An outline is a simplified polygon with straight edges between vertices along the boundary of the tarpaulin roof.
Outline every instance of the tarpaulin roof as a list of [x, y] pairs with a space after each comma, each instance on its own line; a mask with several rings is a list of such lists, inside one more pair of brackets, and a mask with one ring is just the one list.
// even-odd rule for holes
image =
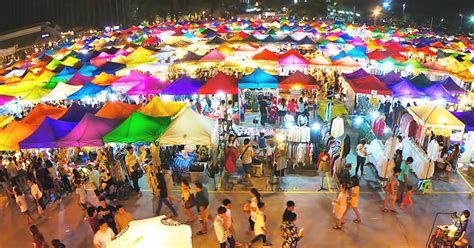
[[0, 95], [0, 106], [2, 106], [16, 99], [16, 97], [12, 96]]
[[309, 61], [310, 64], [324, 66], [330, 66], [332, 65], [332, 61], [328, 58], [324, 56], [320, 55], [321, 56], [317, 56]]
[[50, 101], [66, 100], [68, 96], [79, 90], [82, 86], [69, 85], [64, 83], [58, 83], [54, 89], [46, 95], [41, 98], [41, 101], [45, 102]]
[[459, 102], [458, 99], [452, 96], [451, 95], [444, 87], [440, 82], [438, 82], [429, 87], [425, 89], [424, 90], [424, 91], [431, 99], [436, 100], [440, 100], [442, 99], [450, 103], [457, 103]]
[[279, 56], [276, 54], [266, 49], [264, 49], [259, 53], [255, 54], [252, 58], [254, 60], [264, 60], [273, 61], [277, 61], [279, 60]]
[[314, 78], [299, 71], [296, 71], [284, 80], [282, 81], [278, 84], [278, 88], [284, 88], [315, 89], [319, 89], [319, 87], [314, 79]]
[[363, 68], [361, 68], [351, 73], [344, 73], [342, 74], [345, 79], [347, 80], [351, 80], [360, 78], [365, 77], [369, 75]]
[[71, 147], [94, 146], [102, 146], [103, 144], [102, 137], [113, 129], [117, 125], [121, 122], [117, 119], [110, 119], [98, 117], [90, 113], [86, 113], [76, 126], [66, 135], [58, 141], [58, 147]]
[[88, 82], [92, 81], [95, 78], [91, 77], [85, 76], [79, 73], [75, 73], [74, 76], [67, 81], [67, 84], [72, 85], [81, 86]]
[[458, 119], [446, 109], [440, 106], [436, 105], [426, 105], [422, 106], [413, 106], [408, 108], [408, 112], [412, 115], [417, 122], [419, 122], [427, 128], [439, 128], [446, 129], [444, 128], [459, 130], [464, 131], [465, 125]]
[[459, 120], [465, 124], [465, 132], [474, 131], [474, 110], [469, 110], [471, 111], [461, 112], [450, 112], [455, 116], [459, 119]]
[[439, 81], [449, 93], [454, 94], [462, 94], [466, 91], [461, 87], [449, 76], [446, 79]]
[[140, 109], [139, 112], [147, 115], [155, 117], [159, 117], [172, 116], [165, 108], [165, 107], [159, 97], [155, 96], [151, 101]]
[[225, 55], [220, 52], [216, 50], [213, 50], [207, 54], [201, 58], [200, 57], [199, 61], [204, 62], [219, 62], [225, 59], [226, 57]]
[[54, 119], [58, 119], [66, 113], [67, 109], [63, 108], [55, 107], [39, 103], [39, 104], [36, 105], [22, 121], [24, 123], [29, 124], [38, 125], [43, 121], [43, 117], [47, 116]]
[[47, 117], [46, 117], [37, 129], [30, 135], [19, 143], [21, 149], [44, 148], [53, 148], [57, 147], [57, 141], [71, 131], [77, 124], [77, 122], [70, 122], [57, 120]]
[[96, 116], [104, 118], [115, 119], [125, 119], [129, 117], [132, 113], [138, 110], [141, 106], [142, 105], [129, 104], [122, 102], [107, 102], [96, 114]]
[[108, 87], [96, 85], [92, 83], [89, 82], [85, 84], [84, 83], [83, 87], [74, 93], [68, 96], [68, 100], [80, 100], [86, 97], [94, 97], [99, 94]]
[[161, 93], [162, 89], [166, 88], [170, 83], [169, 81], [162, 81], [157, 78], [151, 77], [151, 76], [144, 79], [143, 79], [137, 84], [127, 91], [126, 95], [142, 95], [153, 94], [157, 94]]
[[187, 107], [169, 126], [168, 128], [159, 139], [161, 145], [215, 145], [218, 141], [218, 123], [216, 119], [212, 119], [199, 114]]
[[102, 73], [94, 78], [91, 82], [99, 86], [108, 86], [112, 84], [112, 83], [116, 81], [121, 77], [114, 76], [104, 72], [102, 72]]
[[48, 89], [45, 89], [41, 87], [37, 86], [35, 86], [27, 95], [22, 98], [21, 97], [21, 102], [32, 103], [36, 103], [40, 102], [42, 97], [47, 95], [52, 90]]
[[199, 94], [216, 94], [220, 93], [231, 94], [237, 94], [238, 92], [238, 81], [237, 79], [227, 75], [226, 74], [222, 72], [218, 72], [215, 76], [207, 81], [199, 90]]
[[393, 96], [396, 97], [405, 97], [416, 98], [425, 97], [426, 95], [425, 93], [417, 89], [412, 83], [405, 79], [398, 83], [390, 85], [390, 88], [393, 92]]
[[[133, 112], [129, 117], [102, 138], [105, 143], [117, 142], [122, 143], [149, 142], [153, 142], [157, 140], [166, 129], [167, 129], [171, 122], [171, 117], [154, 117], [143, 114], [138, 112]], [[188, 128], [193, 125], [188, 124]]]
[[0, 129], [0, 151], [10, 151], [14, 150], [16, 151], [20, 150], [19, 142], [27, 137], [32, 133], [33, 133], [37, 126], [32, 125], [20, 122], [14, 120], [8, 125], [4, 128]]
[[133, 70], [131, 71], [130, 71], [128, 75], [121, 78], [117, 80], [112, 83], [112, 87], [132, 87], [139, 83], [145, 79], [151, 77], [138, 72]]
[[67, 111], [59, 120], [71, 122], [79, 122], [86, 113], [96, 114], [95, 113], [99, 111], [97, 110], [99, 109], [88, 107], [86, 107], [82, 105], [76, 104], [78, 103], [73, 103], [68, 109]]
[[378, 77], [380, 81], [388, 85], [394, 84], [402, 81], [401, 77], [396, 73], [394, 71], [390, 71], [390, 72], [379, 77]]
[[182, 76], [174, 82], [172, 83], [162, 90], [161, 94], [172, 95], [191, 95], [197, 93], [202, 84], [202, 81], [190, 78], [186, 76]]
[[425, 74], [421, 73], [419, 75], [408, 80], [414, 85], [414, 86], [420, 89], [422, 88], [426, 88], [432, 85], [433, 83], [432, 81], [427, 78]]
[[1, 128], [9, 124], [14, 119], [13, 116], [0, 116], [0, 128]]
[[392, 95], [392, 91], [391, 91], [381, 82], [374, 76], [372, 75], [368, 75], [368, 76], [356, 79], [350, 80], [347, 81], [354, 91], [356, 93], [364, 94], [383, 95]]
[[278, 86], [278, 80], [276, 76], [271, 75], [259, 68], [257, 68], [250, 74], [241, 78], [238, 84], [239, 89], [240, 88], [248, 88], [252, 89], [261, 88], [277, 88]]

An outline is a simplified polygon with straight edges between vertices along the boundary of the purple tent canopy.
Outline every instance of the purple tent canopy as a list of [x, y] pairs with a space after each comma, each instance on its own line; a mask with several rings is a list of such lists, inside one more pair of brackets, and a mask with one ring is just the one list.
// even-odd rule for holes
[[110, 119], [99, 117], [89, 113], [86, 113], [79, 123], [66, 135], [58, 141], [58, 147], [71, 147], [94, 146], [102, 146], [103, 144], [102, 137], [113, 129], [117, 125], [121, 122], [121, 120], [115, 119]]
[[459, 120], [465, 124], [465, 132], [474, 131], [474, 110], [470, 110], [472, 111], [460, 112], [450, 112], [455, 116], [459, 119]]
[[158, 94], [166, 87], [171, 83], [168, 81], [164, 82], [156, 78], [152, 77], [148, 77], [136, 85], [132, 87], [128, 92], [127, 90], [127, 95], [141, 95], [154, 94]]
[[342, 74], [345, 79], [347, 80], [351, 80], [360, 78], [370, 75], [362, 68], [358, 70], [351, 73], [344, 73]]
[[112, 83], [112, 87], [132, 87], [143, 81], [145, 79], [149, 78], [149, 76], [147, 76], [141, 73], [134, 71], [130, 71], [130, 73], [126, 76], [123, 77]]
[[0, 95], [0, 106], [2, 106], [14, 100], [15, 100], [16, 97], [12, 96]]
[[398, 83], [402, 81], [401, 77], [396, 73], [393, 71], [390, 72], [386, 74], [381, 76], [377, 76], [380, 81], [388, 85], [394, 84]]
[[46, 148], [53, 148], [57, 147], [56, 142], [61, 138], [70, 132], [77, 124], [77, 122], [69, 122], [57, 120], [48, 117], [47, 116], [37, 129], [29, 136], [25, 139], [19, 143], [21, 149]]
[[75, 103], [70, 106], [67, 111], [59, 120], [71, 122], [79, 122], [87, 112], [93, 114], [98, 113], [99, 109], [87, 107]]
[[393, 96], [396, 97], [402, 97], [419, 98], [424, 97], [427, 95], [425, 93], [419, 90], [409, 81], [405, 79], [405, 80], [402, 81], [398, 83], [391, 85], [390, 84], [390, 88], [393, 92]]
[[92, 81], [95, 78], [91, 77], [85, 76], [79, 73], [75, 73], [74, 76], [67, 81], [67, 84], [72, 85], [81, 86], [88, 82]]
[[466, 91], [456, 83], [451, 77], [447, 77], [446, 79], [439, 81], [449, 93], [454, 94], [462, 94]]
[[438, 82], [427, 88], [423, 91], [433, 100], [437, 100], [444, 99], [446, 102], [451, 103], [457, 103], [459, 102], [458, 99], [452, 96], [451, 95], [444, 87], [440, 82]]
[[196, 94], [202, 85], [202, 82], [185, 76], [183, 76], [172, 83], [164, 89], [163, 89], [161, 93], [167, 95], [189, 95]]

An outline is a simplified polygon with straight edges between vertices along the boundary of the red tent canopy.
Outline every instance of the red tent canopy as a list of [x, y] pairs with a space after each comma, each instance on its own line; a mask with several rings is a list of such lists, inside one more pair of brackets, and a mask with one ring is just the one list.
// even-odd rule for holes
[[293, 55], [302, 60], [306, 60], [300, 53], [293, 49], [290, 50], [280, 55], [279, 57], [282, 58], [289, 57], [287, 56]]
[[315, 80], [311, 76], [307, 75], [302, 72], [298, 71], [296, 71], [291, 75], [284, 80], [279, 83], [278, 87], [281, 88], [293, 88], [314, 89], [319, 89], [319, 86], [317, 85]]
[[276, 54], [266, 49], [265, 49], [259, 53], [254, 55], [252, 59], [255, 60], [262, 60], [277, 61], [279, 60], [279, 56]]
[[385, 85], [385, 84], [380, 81], [373, 75], [368, 75], [368, 76], [352, 80], [347, 81], [354, 91], [356, 93], [364, 94], [383, 95], [392, 95], [392, 91], [388, 89]]
[[226, 74], [222, 72], [218, 72], [218, 74], [206, 82], [199, 90], [199, 94], [215, 94], [220, 93], [233, 94], [237, 94], [238, 92], [238, 81], [237, 79], [227, 75]]
[[384, 52], [378, 50], [374, 50], [376, 51], [373, 51], [367, 54], [368, 58], [371, 60], [382, 60], [388, 57], [387, 56]]

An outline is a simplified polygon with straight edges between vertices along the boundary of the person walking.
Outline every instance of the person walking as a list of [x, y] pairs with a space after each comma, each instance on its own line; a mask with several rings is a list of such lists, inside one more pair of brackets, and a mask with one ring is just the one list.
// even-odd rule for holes
[[45, 240], [44, 235], [41, 233], [36, 225], [31, 225], [29, 229], [33, 239], [33, 248], [48, 248], [49, 246]]
[[[222, 208], [223, 206], [226, 210], [226, 212], [225, 213], [228, 218], [229, 221], [227, 222], [228, 226], [228, 229], [235, 241], [236, 237], [236, 232], [234, 226], [233, 227], [234, 220], [233, 220], [231, 212], [232, 204], [230, 199], [224, 199], [222, 203]], [[238, 242], [234, 242], [237, 247], [242, 246], [242, 244]]]
[[99, 229], [95, 234], [93, 238], [93, 242], [94, 248], [106, 248], [108, 243], [115, 239], [115, 235], [113, 230], [109, 227], [107, 221], [103, 220], [100, 220], [99, 225]]
[[263, 202], [259, 202], [258, 205], [258, 209], [255, 213], [255, 220], [254, 233], [255, 237], [249, 242], [251, 243], [247, 243], [247, 247], [251, 247], [252, 245], [253, 244], [261, 240], [264, 246], [268, 246], [267, 239], [266, 234], [267, 236], [266, 221], [266, 217], [264, 213], [265, 208], [265, 204]]
[[28, 178], [27, 180], [27, 184], [29, 187], [30, 188], [30, 192], [36, 204], [40, 218], [43, 216], [43, 213], [46, 209], [47, 200], [46, 199], [42, 192], [39, 188], [38, 184], [34, 182], [33, 178]]
[[299, 241], [303, 236], [303, 228], [298, 228], [295, 224], [295, 223], [297, 216], [294, 212], [289, 212], [287, 218], [282, 224], [280, 228], [280, 232], [281, 236], [284, 240], [283, 243], [282, 248], [297, 248], [298, 243]]
[[387, 206], [389, 201], [391, 200], [391, 206], [390, 211], [396, 213], [395, 206], [395, 205], [397, 198], [397, 190], [398, 182], [397, 177], [400, 175], [401, 169], [397, 167], [395, 167], [393, 171], [394, 171], [393, 175], [391, 176], [385, 184], [383, 188], [385, 192], [385, 199], [384, 199], [382, 211], [384, 212], [388, 212]]
[[175, 196], [172, 191], [173, 187], [172, 176], [171, 178], [170, 170], [163, 169], [162, 172], [166, 185], [166, 186], [168, 193], [168, 198], [171, 202], [172, 201], [176, 202], [176, 204], [179, 204], [180, 201], [178, 197]]
[[261, 196], [257, 189], [253, 187], [250, 191], [252, 197], [251, 200], [247, 201], [244, 207], [243, 211], [249, 213], [249, 220], [248, 218], [249, 224], [249, 231], [250, 233], [254, 232], [255, 224], [255, 217], [256, 213], [258, 210], [258, 205], [261, 201]]
[[403, 198], [404, 194], [407, 189], [408, 179], [408, 174], [411, 166], [410, 166], [413, 162], [414, 161], [412, 157], [408, 157], [402, 164], [401, 167], [401, 171], [399, 177], [398, 175], [399, 186], [398, 184], [397, 197], [397, 203], [400, 204], [402, 203]]
[[269, 106], [266, 97], [262, 97], [259, 101], [260, 120], [260, 123], [262, 127], [264, 127], [268, 117], [268, 108]]
[[219, 247], [222, 248], [227, 248], [227, 244], [228, 242], [230, 248], [235, 248], [236, 246], [235, 241], [229, 229], [230, 224], [231, 220], [229, 218], [226, 214], [227, 210], [224, 206], [220, 206], [217, 211], [217, 215], [213, 223], [215, 232], [219, 243]]
[[117, 212], [114, 217], [117, 229], [119, 233], [127, 227], [130, 222], [134, 219], [132, 214], [126, 211], [122, 205], [118, 205], [116, 206]]
[[190, 186], [187, 180], [183, 178], [180, 184], [181, 190], [181, 196], [183, 204], [182, 205], [182, 209], [185, 214], [188, 218], [187, 224], [188, 223], [194, 222], [196, 218], [193, 212], [193, 208], [196, 204], [194, 195], [191, 191]]
[[333, 212], [337, 220], [336, 225], [333, 226], [333, 229], [341, 229], [342, 227], [342, 220], [346, 211], [347, 207], [347, 196], [348, 198], [347, 191], [347, 185], [342, 185], [339, 193], [337, 199], [333, 201]]
[[285, 210], [283, 214], [282, 221], [282, 222], [289, 221], [289, 217], [293, 212], [294, 214], [295, 206], [295, 202], [290, 200], [291, 201], [287, 201]]
[[350, 198], [350, 203], [351, 207], [354, 212], [356, 216], [356, 218], [354, 221], [354, 222], [359, 223], [361, 223], [361, 219], [360, 214], [358, 208], [359, 195], [360, 193], [359, 178], [356, 176], [352, 176], [351, 179]]
[[15, 196], [15, 200], [23, 216], [25, 216], [26, 222], [27, 220], [28, 225], [30, 225], [34, 222], [34, 218], [31, 215], [29, 211], [27, 202], [25, 196], [21, 190], [17, 187], [14, 188]]
[[249, 138], [245, 138], [243, 145], [240, 148], [240, 157], [244, 171], [245, 177], [247, 179], [248, 183], [249, 186], [253, 186], [252, 181], [251, 173], [252, 165], [252, 158], [254, 157], [254, 153], [253, 149], [250, 145], [251, 140]]
[[195, 187], [196, 195], [196, 205], [198, 212], [198, 218], [201, 224], [201, 230], [197, 232], [197, 235], [202, 235], [207, 233], [207, 224], [209, 216], [208, 209], [209, 204], [209, 200], [207, 188], [203, 186], [201, 182], [198, 181], [194, 183]]
[[366, 144], [366, 140], [365, 139], [361, 139], [359, 144], [358, 144], [356, 148], [357, 158], [357, 162], [355, 175], [357, 176], [360, 168], [361, 172], [361, 176], [365, 175], [364, 174], [364, 167], [367, 155], [368, 155], [367, 150]]
[[155, 212], [156, 215], [160, 215], [161, 210], [162, 206], [163, 203], [170, 209], [173, 215], [172, 218], [177, 217], [178, 215], [175, 209], [168, 199], [168, 192], [165, 180], [163, 175], [160, 171], [157, 175], [158, 185], [159, 195], [158, 206]]
[[138, 162], [137, 156], [134, 153], [133, 148], [129, 145], [127, 154], [125, 157], [125, 164], [126, 164], [130, 174], [131, 179], [133, 182], [133, 186], [134, 190], [136, 193], [140, 193], [140, 188], [138, 183], [139, 177], [139, 172], [140, 166]]

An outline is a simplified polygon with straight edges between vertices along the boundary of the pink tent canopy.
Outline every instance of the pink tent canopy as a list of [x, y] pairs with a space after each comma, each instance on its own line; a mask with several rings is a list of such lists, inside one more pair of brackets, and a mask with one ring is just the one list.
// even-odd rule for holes
[[217, 62], [221, 61], [225, 59], [225, 55], [216, 50], [213, 50], [207, 54], [198, 61], [205, 62]]
[[148, 76], [136, 71], [130, 71], [130, 73], [126, 76], [123, 77], [116, 81], [112, 83], [112, 87], [132, 87], [136, 85], [149, 77], [150, 76]]
[[75, 73], [73, 77], [67, 81], [67, 84], [72, 85], [81, 86], [88, 82], [92, 81], [95, 78], [91, 77], [88, 77], [78, 73]]
[[306, 66], [308, 65], [308, 61], [300, 54], [296, 51], [295, 50], [291, 50], [285, 53], [280, 56], [279, 63], [280, 65], [291, 66]]
[[157, 94], [161, 93], [161, 90], [168, 86], [171, 82], [167, 81], [162, 81], [156, 78], [152, 77], [147, 77], [140, 82], [134, 86], [128, 91], [127, 90], [127, 95], [140, 95]]
[[13, 96], [0, 95], [0, 106], [2, 106], [16, 99], [15, 98], [14, 96]]

